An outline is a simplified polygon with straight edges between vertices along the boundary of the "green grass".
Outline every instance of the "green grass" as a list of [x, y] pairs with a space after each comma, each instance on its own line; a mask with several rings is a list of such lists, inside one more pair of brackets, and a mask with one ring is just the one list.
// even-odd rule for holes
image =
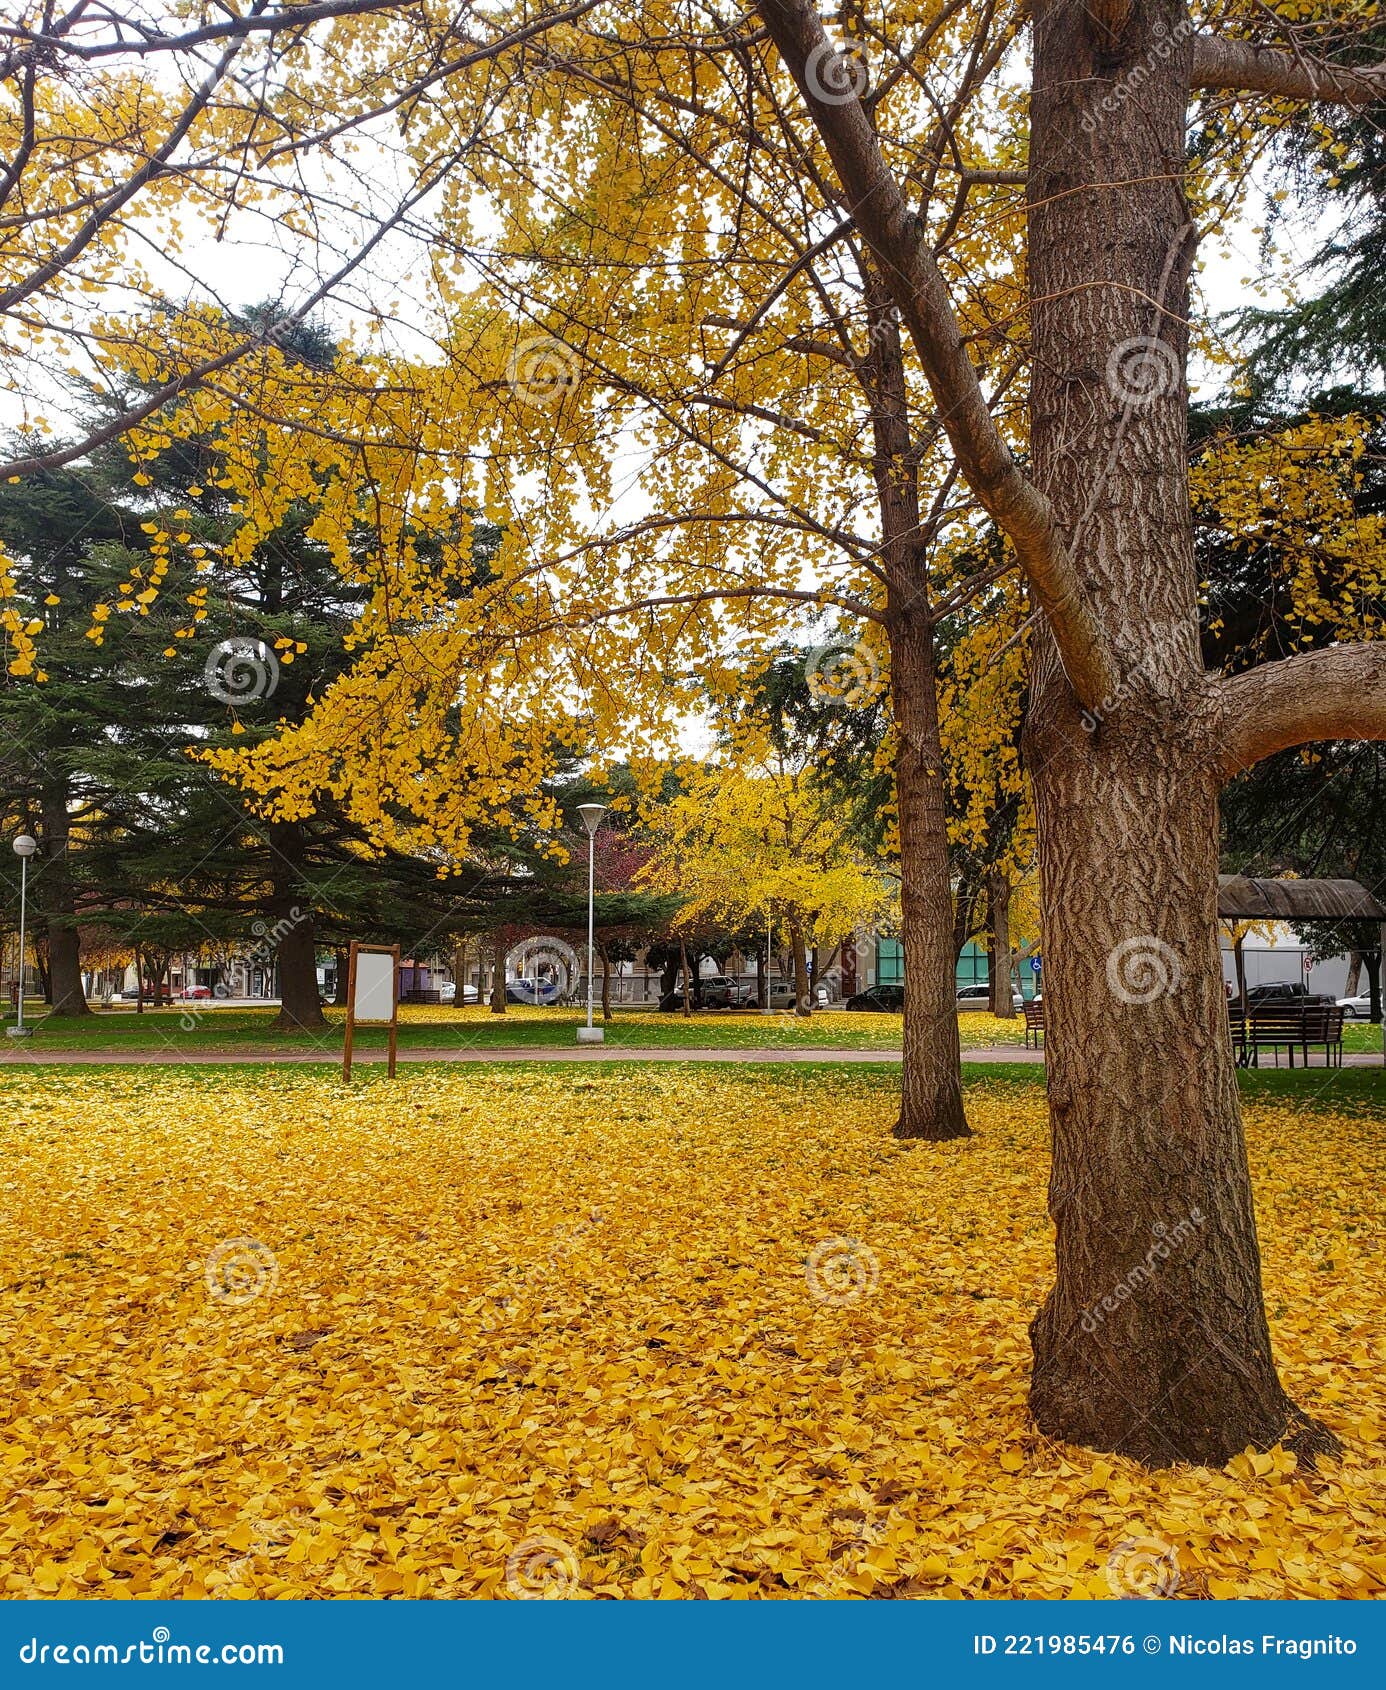
[[[228, 1009], [192, 1001], [186, 1005], [137, 1013], [127, 1008], [104, 1010], [78, 1020], [27, 1017], [35, 1032], [25, 1046], [31, 1055], [68, 1050], [155, 1051], [211, 1053], [341, 1050], [344, 1012], [328, 1009], [329, 1027], [315, 1033], [281, 1033], [274, 1029], [275, 1011]], [[704, 1012], [685, 1019], [682, 1015], [618, 1009], [605, 1031], [608, 1046], [631, 1048], [731, 1047], [739, 1049], [824, 1047], [869, 1050], [899, 1049], [900, 1016], [826, 1011], [803, 1021], [788, 1013]], [[455, 1009], [407, 1005], [401, 1012], [399, 1043], [401, 1050], [472, 1048], [567, 1048], [576, 1044], [576, 1030], [586, 1017], [577, 1010], [511, 1006], [503, 1016], [475, 1007]], [[962, 1018], [965, 1043], [989, 1044], [1022, 1038], [1021, 1026], [970, 1013]], [[360, 1027], [355, 1035], [357, 1048], [380, 1048], [387, 1041], [385, 1028]]]

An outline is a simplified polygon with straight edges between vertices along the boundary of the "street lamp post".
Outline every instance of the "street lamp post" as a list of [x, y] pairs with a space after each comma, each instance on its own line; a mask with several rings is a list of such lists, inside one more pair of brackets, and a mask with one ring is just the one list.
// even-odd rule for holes
[[576, 1040], [580, 1043], [602, 1043], [604, 1038], [604, 1029], [594, 1026], [593, 1011], [594, 987], [594, 864], [595, 836], [607, 806], [590, 803], [579, 806], [578, 811], [589, 834], [588, 934], [587, 951], [587, 1022], [585, 1027], [579, 1026]]
[[19, 1038], [31, 1036], [31, 1030], [24, 1026], [24, 985], [26, 938], [27, 863], [36, 850], [36, 840], [31, 836], [23, 832], [13, 840], [13, 849], [21, 862], [21, 886], [17, 1004], [17, 1023], [6, 1030], [9, 1036]]

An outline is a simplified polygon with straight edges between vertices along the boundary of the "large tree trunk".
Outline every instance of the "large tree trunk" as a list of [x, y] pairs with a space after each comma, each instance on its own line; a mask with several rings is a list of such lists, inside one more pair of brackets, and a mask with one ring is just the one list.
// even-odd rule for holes
[[1002, 871], [994, 871], [989, 880], [990, 951], [991, 961], [989, 980], [992, 1014], [1001, 1018], [1015, 1018], [1014, 1010], [1009, 925], [1009, 907], [1011, 892], [1009, 880]]
[[1380, 1024], [1383, 1018], [1381, 984], [1381, 951], [1368, 951], [1363, 954], [1363, 962], [1368, 976], [1369, 996], [1369, 1018], [1372, 1023]]
[[896, 787], [901, 880], [901, 924], [905, 977], [901, 1111], [893, 1131], [898, 1138], [941, 1141], [969, 1133], [962, 1099], [943, 759], [938, 720], [933, 634], [928, 597], [928, 534], [922, 523], [898, 314], [884, 286], [873, 276], [866, 290], [872, 340], [874, 478], [882, 521], [883, 557], [888, 579], [887, 612], [892, 707], [896, 730]]
[[812, 1000], [806, 946], [802, 931], [796, 923], [790, 923], [792, 962], [795, 986], [795, 1017], [809, 1018], [812, 1011]]
[[937, 713], [932, 638], [925, 616], [919, 610], [902, 610], [891, 622], [892, 697], [897, 728], [896, 779], [900, 856], [905, 995], [902, 1041], [902, 1089], [900, 1114], [893, 1131], [899, 1139], [941, 1141], [968, 1135], [969, 1130], [962, 1098], [956, 974], [942, 754]]
[[1053, 1140], [1050, 1209], [1056, 1228], [1057, 1280], [1033, 1325], [1032, 1410], [1043, 1433], [1160, 1465], [1182, 1460], [1220, 1464], [1245, 1447], [1298, 1435], [1305, 1448], [1330, 1441], [1298, 1416], [1277, 1379], [1262, 1300], [1261, 1268], [1216, 937], [1218, 728], [1206, 700], [1197, 642], [1196, 585], [1186, 474], [1186, 321], [1194, 226], [1182, 191], [1189, 54], [1184, 6], [1165, 0], [1084, 9], [1044, 0], [1036, 8], [1029, 192], [1033, 355], [1031, 461], [1115, 651], [1121, 692], [1082, 713], [1047, 630], [1037, 638], [1027, 739], [1036, 799], [1045, 918], [1046, 1054]]
[[505, 969], [505, 958], [506, 950], [503, 933], [498, 931], [491, 939], [491, 971], [490, 1012], [494, 1014], [505, 1014], [507, 1009]]
[[1362, 968], [1362, 954], [1355, 950], [1349, 952], [1349, 967], [1345, 987], [1344, 996], [1351, 997], [1357, 995], [1360, 983]]
[[332, 1001], [334, 1007], [348, 1007], [349, 971], [349, 949], [337, 948], [334, 952], [335, 963], [334, 970], [334, 989]]
[[69, 852], [69, 827], [66, 795], [60, 788], [44, 792], [41, 803], [42, 827], [42, 868], [39, 876], [30, 878], [46, 920], [51, 1012], [52, 1017], [80, 1017], [90, 1014], [81, 974], [80, 943], [76, 917], [76, 898]]
[[598, 946], [602, 971], [601, 998], [602, 1018], [604, 1022], [610, 1022], [612, 1018], [610, 981], [610, 960], [605, 944]]
[[314, 913], [302, 878], [305, 855], [305, 841], [302, 828], [295, 822], [278, 822], [270, 826], [272, 894], [270, 908], [279, 980], [280, 1012], [274, 1025], [278, 1031], [315, 1031], [325, 1026], [316, 972], [316, 942]]
[[1237, 986], [1237, 996], [1244, 1014], [1247, 1008], [1247, 985], [1245, 951], [1245, 934], [1238, 933], [1233, 945], [1234, 962]]

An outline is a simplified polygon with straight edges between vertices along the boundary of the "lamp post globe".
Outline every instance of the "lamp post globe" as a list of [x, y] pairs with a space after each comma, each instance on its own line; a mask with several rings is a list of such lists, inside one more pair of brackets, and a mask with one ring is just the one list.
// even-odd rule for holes
[[30, 1030], [24, 1024], [24, 977], [26, 940], [27, 864], [37, 847], [34, 837], [26, 833], [21, 833], [12, 841], [12, 848], [21, 861], [21, 888], [15, 1025], [7, 1029], [8, 1036], [18, 1038], [30, 1037]]
[[578, 1027], [576, 1040], [580, 1043], [603, 1043], [604, 1030], [593, 1025], [594, 965], [594, 860], [595, 836], [606, 809], [605, 804], [589, 803], [577, 807], [589, 837], [588, 937], [587, 950], [587, 1025]]

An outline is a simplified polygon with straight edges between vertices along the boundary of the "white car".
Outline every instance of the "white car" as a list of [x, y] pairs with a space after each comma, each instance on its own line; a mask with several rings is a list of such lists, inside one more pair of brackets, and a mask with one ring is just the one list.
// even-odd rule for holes
[[[456, 1002], [458, 997], [458, 988], [454, 982], [444, 982], [439, 989], [441, 1002], [445, 1004], [452, 1004]], [[478, 996], [478, 989], [475, 985], [467, 983], [461, 989], [461, 1001], [465, 1004], [473, 1004], [479, 1001]]]
[[[957, 988], [957, 1006], [959, 1010], [972, 1009], [985, 1010], [990, 1008], [990, 988], [985, 982]], [[1014, 1011], [1019, 1012], [1023, 1010], [1025, 1001], [1021, 993], [1012, 987], [1012, 1006]]]
[[1336, 999], [1337, 1005], [1345, 1011], [1345, 1017], [1349, 1019], [1369, 1019], [1371, 1010], [1369, 993], [1361, 993], [1355, 996]]

